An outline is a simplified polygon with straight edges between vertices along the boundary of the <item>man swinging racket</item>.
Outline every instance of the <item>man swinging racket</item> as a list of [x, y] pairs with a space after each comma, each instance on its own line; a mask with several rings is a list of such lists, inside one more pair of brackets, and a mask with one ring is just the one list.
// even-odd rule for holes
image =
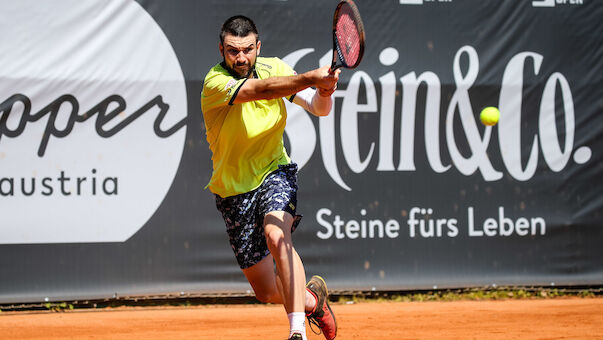
[[284, 147], [283, 136], [287, 115], [283, 97], [317, 116], [328, 115], [333, 104], [331, 96], [337, 87], [340, 70], [333, 71], [327, 66], [299, 74], [278, 58], [259, 57], [261, 44], [254, 21], [244, 16], [235, 16], [226, 20], [221, 28], [219, 49], [224, 60], [210, 69], [204, 81], [201, 102], [207, 137], [212, 154], [213, 172], [208, 188], [215, 194], [216, 204], [224, 219], [232, 248], [239, 265], [254, 291], [258, 300], [268, 303], [283, 304], [290, 322], [289, 339], [306, 340], [305, 318], [319, 326], [326, 339], [335, 339], [338, 324], [328, 303], [328, 287], [320, 276], [313, 276], [306, 286], [304, 266], [293, 245], [291, 234], [301, 219], [296, 213], [297, 197], [297, 165], [292, 163]]

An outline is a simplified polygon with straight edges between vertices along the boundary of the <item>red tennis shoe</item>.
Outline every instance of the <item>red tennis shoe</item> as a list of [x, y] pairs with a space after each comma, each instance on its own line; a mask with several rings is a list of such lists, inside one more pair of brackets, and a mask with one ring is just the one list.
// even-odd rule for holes
[[[320, 334], [320, 330], [327, 340], [331, 340], [335, 339], [337, 332], [337, 323], [334, 315], [328, 303], [328, 291], [326, 283], [322, 277], [315, 275], [310, 280], [306, 286], [306, 288], [316, 299], [316, 305], [311, 313], [307, 314], [308, 322], [309, 320], [310, 327], [315, 334]], [[319, 332], [314, 331], [312, 324], [316, 325], [320, 328]]]

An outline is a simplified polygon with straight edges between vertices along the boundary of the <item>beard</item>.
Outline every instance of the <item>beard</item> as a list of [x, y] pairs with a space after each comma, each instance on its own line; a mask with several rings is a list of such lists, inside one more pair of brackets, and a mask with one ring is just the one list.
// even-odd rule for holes
[[223, 64], [225, 65], [229, 72], [233, 74], [233, 75], [237, 75], [240, 79], [245, 78], [249, 78], [249, 77], [252, 73], [254, 69], [257, 57], [257, 56], [253, 59], [253, 63], [242, 63], [240, 64], [236, 63], [231, 67], [227, 65], [225, 58], [223, 58]]

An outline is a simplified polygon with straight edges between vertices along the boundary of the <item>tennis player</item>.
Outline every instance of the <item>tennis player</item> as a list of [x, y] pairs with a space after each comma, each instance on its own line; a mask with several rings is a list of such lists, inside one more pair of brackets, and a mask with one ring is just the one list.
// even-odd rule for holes
[[235, 16], [226, 20], [221, 28], [219, 50], [224, 60], [211, 68], [204, 81], [201, 102], [209, 146], [212, 152], [213, 172], [208, 187], [215, 195], [217, 208], [223, 216], [231, 245], [239, 265], [254, 291], [258, 300], [268, 303], [283, 304], [290, 323], [289, 339], [306, 339], [305, 316], [312, 323], [318, 325], [327, 340], [335, 339], [338, 324], [328, 303], [328, 288], [321, 276], [313, 276], [307, 284], [303, 264], [293, 245], [291, 234], [302, 217], [296, 214], [297, 198], [297, 165], [292, 163], [284, 147], [283, 136], [287, 115], [284, 99], [299, 105], [316, 116], [329, 115], [333, 101], [331, 96], [336, 89], [340, 70], [330, 74], [328, 65], [299, 75], [279, 58], [260, 57], [261, 42], [254, 21], [244, 16]]

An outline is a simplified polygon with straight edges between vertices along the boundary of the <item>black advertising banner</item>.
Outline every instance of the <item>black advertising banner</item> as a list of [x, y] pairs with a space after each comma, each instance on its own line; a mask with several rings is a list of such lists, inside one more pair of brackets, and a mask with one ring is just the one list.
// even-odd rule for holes
[[[298, 212], [305, 216], [293, 239], [309, 274], [319, 273], [327, 279], [332, 290], [400, 290], [505, 285], [600, 285], [603, 281], [603, 187], [602, 183], [603, 87], [603, 2], [573, 0], [493, 1], [427, 0], [357, 1], [365, 25], [367, 48], [359, 68], [343, 71], [330, 116], [318, 118], [289, 102], [285, 140], [290, 156], [299, 166]], [[331, 62], [331, 21], [337, 1], [192, 1], [64, 0], [49, 2], [0, 0], [5, 19], [0, 26], [0, 303], [107, 298], [130, 295], [178, 293], [244, 293], [250, 289], [236, 263], [212, 195], [205, 187], [211, 175], [211, 155], [206, 141], [200, 99], [203, 77], [221, 58], [218, 51], [218, 29], [227, 17], [241, 13], [257, 21], [264, 56], [278, 56], [301, 73]], [[500, 109], [500, 122], [486, 127], [478, 120], [481, 109], [490, 105]]]

